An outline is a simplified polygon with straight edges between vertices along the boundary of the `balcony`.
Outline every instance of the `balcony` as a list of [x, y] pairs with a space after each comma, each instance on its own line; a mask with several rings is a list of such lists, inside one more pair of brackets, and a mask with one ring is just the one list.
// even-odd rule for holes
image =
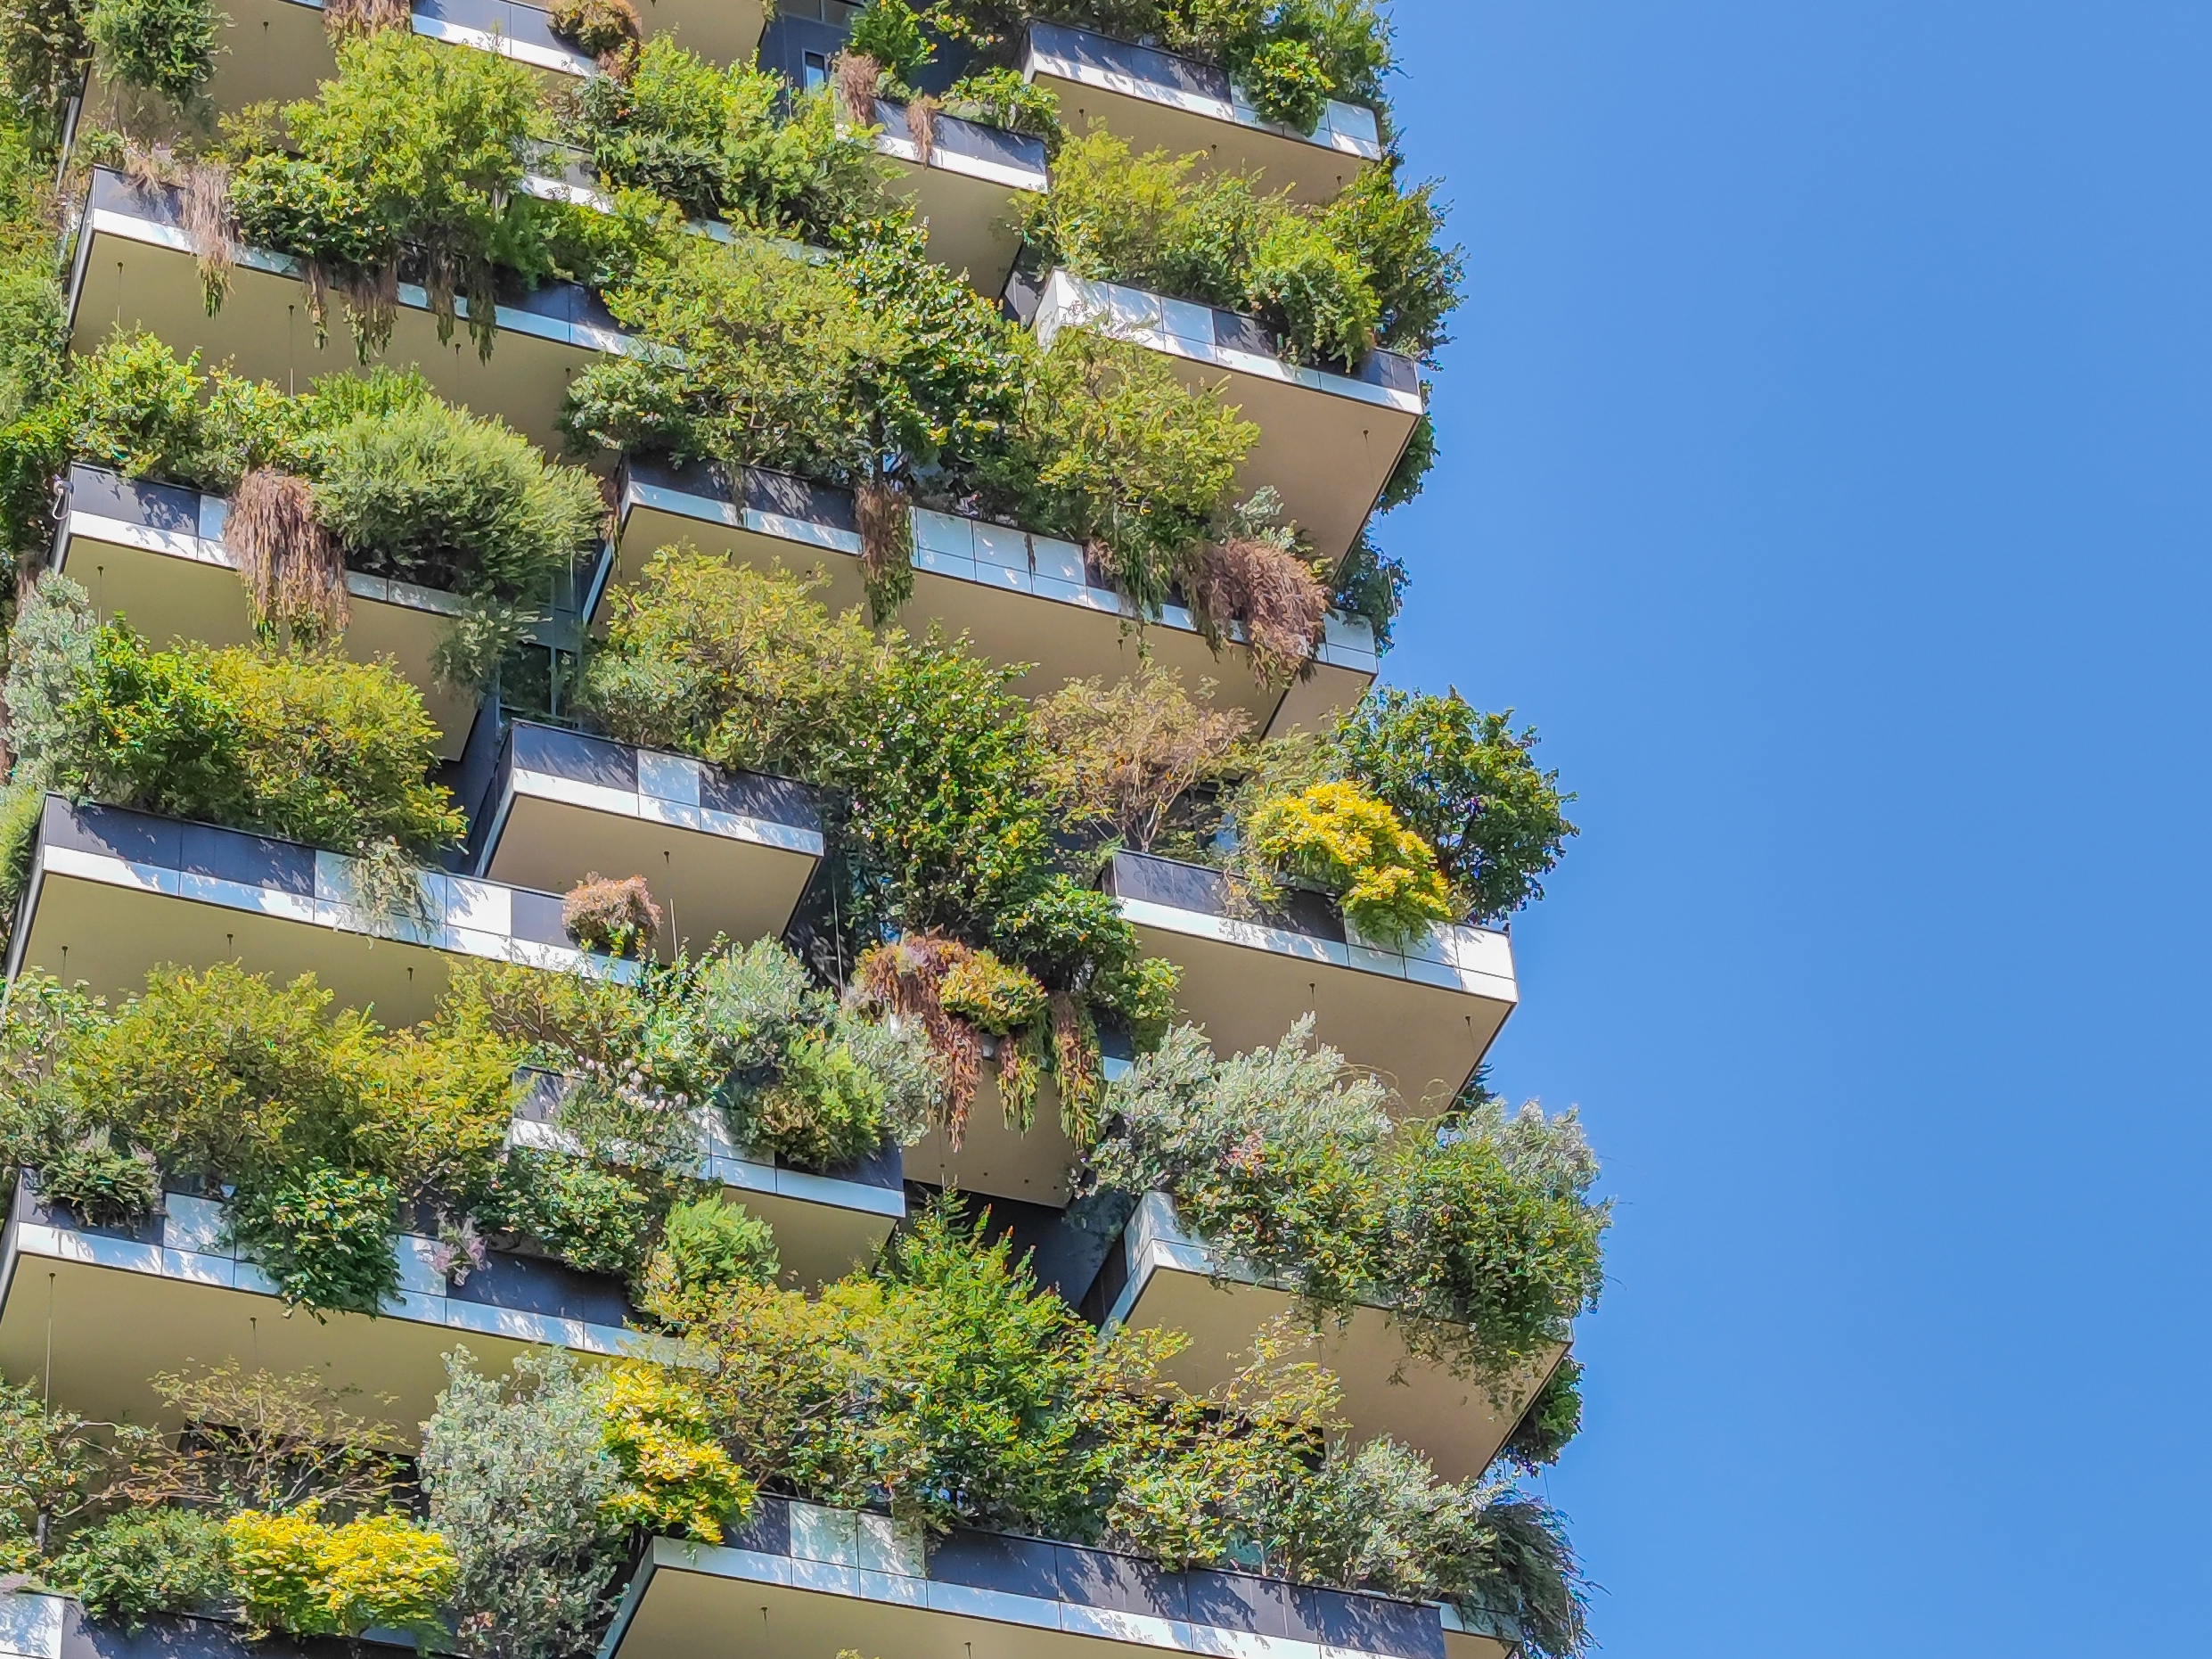
[[[198, 349], [206, 363], [229, 362], [234, 372], [299, 392], [316, 375], [359, 370], [341, 301], [332, 296], [326, 341], [317, 345], [296, 259], [263, 250], [239, 250], [227, 297], [216, 316], [206, 315], [194, 255], [176, 190], [136, 186], [108, 168], [94, 170], [89, 202], [78, 234], [68, 304], [73, 350], [92, 351], [116, 328], [149, 330], [181, 356]], [[499, 331], [491, 361], [481, 361], [464, 325], [441, 345], [423, 287], [402, 282], [398, 316], [390, 341], [376, 360], [397, 366], [418, 365], [438, 394], [480, 415], [496, 415], [553, 454], [564, 443], [555, 425], [569, 378], [603, 352], [624, 352], [631, 344], [600, 302], [581, 286], [558, 283], [503, 297], [496, 308]], [[464, 322], [469, 306], [464, 296], [455, 302]]]
[[627, 980], [636, 977], [637, 965], [578, 950], [566, 940], [559, 896], [433, 871], [420, 874], [418, 914], [406, 917], [373, 917], [356, 902], [355, 860], [291, 842], [48, 796], [10, 943], [7, 977], [32, 968], [118, 999], [140, 987], [151, 968], [235, 960], [282, 981], [312, 971], [345, 1007], [371, 1008], [387, 1026], [411, 1024], [433, 1013], [455, 956]]
[[[731, 1141], [717, 1113], [708, 1107], [701, 1112], [697, 1172], [701, 1179], [719, 1182], [729, 1195], [773, 1228], [785, 1285], [810, 1289], [836, 1279], [871, 1258], [906, 1213], [902, 1154], [896, 1144], [888, 1143], [869, 1159], [845, 1170], [816, 1173], [793, 1168], [782, 1160], [766, 1160]], [[512, 1144], [556, 1151], [575, 1149], [558, 1126], [559, 1107], [568, 1080], [536, 1071], [511, 1130]]]
[[[1189, 1332], [1193, 1341], [1164, 1368], [1170, 1378], [1200, 1393], [1229, 1381], [1250, 1360], [1253, 1343], [1272, 1320], [1299, 1307], [1295, 1290], [1264, 1278], [1182, 1228], [1171, 1197], [1156, 1192], [1144, 1195], [1085, 1301], [1084, 1311], [1104, 1328], [1164, 1327]], [[1556, 1345], [1525, 1374], [1508, 1380], [1495, 1403], [1487, 1384], [1454, 1377], [1445, 1366], [1409, 1352], [1402, 1334], [1381, 1308], [1362, 1307], [1345, 1326], [1313, 1334], [1301, 1355], [1335, 1371], [1343, 1387], [1342, 1409], [1356, 1441], [1387, 1433], [1430, 1456], [1440, 1477], [1455, 1482], [1473, 1478], [1490, 1464], [1566, 1350]]]
[[[1140, 640], [1129, 625], [1135, 612], [1086, 563], [1082, 549], [1069, 543], [975, 520], [918, 509], [913, 514], [915, 590], [900, 620], [917, 631], [933, 620], [970, 636], [979, 653], [996, 661], [1032, 661], [1039, 666], [1018, 686], [1031, 694], [1051, 692], [1069, 678], [1120, 678], [1135, 670], [1141, 645], [1192, 686], [1203, 678], [1218, 679], [1217, 704], [1244, 709], [1257, 731], [1277, 735], [1299, 726], [1315, 727], [1356, 703], [1379, 672], [1372, 631], [1365, 620], [1332, 615], [1312, 675], [1281, 692], [1261, 688], [1240, 662], [1213, 653], [1182, 606], [1169, 606]], [[778, 473], [697, 465], [678, 470], [633, 461], [625, 467], [618, 499], [617, 555], [610, 585], [635, 583], [653, 549], [683, 542], [761, 568], [823, 569], [831, 579], [820, 596], [834, 612], [864, 603], [857, 520], [851, 494]]]
[[1056, 270], [1037, 284], [1018, 273], [1008, 288], [1008, 300], [1046, 347], [1062, 327], [1086, 327], [1160, 353], [1171, 359], [1186, 385], [1215, 390], [1261, 431], [1238, 481], [1245, 490], [1271, 485], [1281, 494], [1287, 516], [1308, 532], [1317, 551], [1338, 562], [1348, 552], [1422, 415], [1426, 405], [1415, 361], [1379, 349], [1353, 374], [1299, 365], [1282, 359], [1262, 325], [1240, 314], [1115, 283], [1082, 280]]
[[[218, 646], [250, 644], [254, 636], [234, 555], [223, 540], [229, 504], [224, 497], [172, 485], [127, 480], [102, 469], [79, 464], [72, 466], [50, 567], [83, 585], [103, 619], [119, 615], [157, 645], [196, 642]], [[463, 601], [451, 594], [351, 569], [348, 573], [350, 620], [341, 646], [357, 662], [387, 658], [422, 694], [427, 712], [441, 733], [439, 754], [448, 760], [459, 757], [478, 713], [475, 696], [440, 686], [432, 669], [433, 653]], [[553, 610], [573, 617], [594, 577], [586, 573], [553, 596]], [[538, 629], [548, 645], [567, 628], [551, 621]]]
[[1070, 27], [1038, 22], [1030, 26], [1021, 66], [1024, 78], [1055, 93], [1063, 121], [1077, 134], [1102, 125], [1141, 152], [1160, 147], [1176, 155], [1204, 151], [1220, 171], [1261, 172], [1269, 189], [1290, 188], [1299, 201], [1319, 204], [1331, 200], [1364, 166], [1380, 161], [1384, 155], [1376, 113], [1364, 107], [1331, 100], [1313, 136], [1259, 117], [1223, 70], [1159, 49], [1127, 44]]
[[[472, 817], [468, 866], [473, 874], [506, 884], [563, 893], [593, 872], [615, 879], [643, 875], [665, 915], [660, 950], [669, 957], [686, 948], [696, 955], [721, 934], [740, 944], [782, 934], [825, 848], [821, 824], [807, 789], [788, 779], [717, 768], [690, 760], [518, 719], [499, 737], [497, 714], [491, 713], [472, 739], [459, 792]], [[494, 742], [498, 745], [479, 784], [469, 773]]]
[[242, 1624], [225, 1616], [150, 1614], [140, 1628], [129, 1630], [89, 1622], [75, 1598], [25, 1589], [0, 1591], [0, 1659], [147, 1659], [157, 1654], [163, 1659], [306, 1659], [311, 1655], [331, 1659], [356, 1646], [359, 1651], [348, 1659], [415, 1659], [415, 1646], [390, 1632], [371, 1633], [356, 1644], [318, 1641], [302, 1643], [282, 1638], [253, 1639]]
[[1274, 1046], [1301, 1014], [1314, 1013], [1317, 1038], [1391, 1084], [1408, 1105], [1439, 1104], [1462, 1088], [1519, 999], [1510, 937], [1502, 932], [1462, 925], [1441, 927], [1408, 952], [1364, 942], [1331, 901], [1317, 894], [1288, 891], [1278, 909], [1261, 916], [1241, 916], [1230, 878], [1221, 871], [1125, 851], [1118, 855], [1105, 882], [1148, 954], [1167, 958], [1183, 968], [1180, 1006], [1223, 1055]]
[[901, 183], [896, 187], [913, 203], [918, 218], [928, 227], [930, 258], [949, 270], [964, 273], [977, 291], [993, 299], [1003, 292], [1021, 245], [1013, 223], [1013, 192], [1045, 193], [1051, 185], [1043, 141], [944, 114], [937, 115], [926, 159], [913, 136], [907, 106], [876, 101], [877, 151], [897, 165]]
[[[215, 73], [203, 90], [209, 103], [219, 111], [234, 112], [255, 102], [283, 102], [314, 95], [317, 84], [336, 75], [336, 60], [317, 0], [230, 0], [219, 10]], [[547, 11], [509, 0], [414, 0], [413, 32], [424, 37], [493, 51], [533, 67], [553, 85], [570, 84], [596, 71], [595, 61], [552, 32]], [[106, 80], [96, 65], [88, 103], [94, 113], [112, 117], [132, 95], [130, 90]]]
[[914, 1659], [1057, 1659], [1167, 1652], [1274, 1659], [1506, 1659], [1512, 1643], [1447, 1629], [1438, 1607], [1221, 1571], [1168, 1572], [1136, 1556], [1026, 1538], [957, 1530], [927, 1548], [919, 1532], [881, 1515], [764, 1496], [744, 1530], [719, 1548], [656, 1539], [646, 1550], [601, 1652], [603, 1659], [815, 1659], [843, 1649]]
[[144, 1380], [158, 1373], [233, 1362], [283, 1375], [315, 1370], [363, 1392], [368, 1409], [411, 1438], [446, 1383], [444, 1354], [463, 1343], [494, 1372], [528, 1348], [553, 1345], [592, 1358], [661, 1351], [661, 1340], [626, 1328], [628, 1306], [619, 1283], [581, 1274], [557, 1262], [496, 1252], [461, 1285], [451, 1284], [431, 1265], [435, 1239], [406, 1233], [395, 1236], [403, 1293], [375, 1318], [352, 1312], [291, 1318], [268, 1280], [225, 1241], [225, 1205], [182, 1192], [164, 1195], [165, 1213], [132, 1230], [85, 1227], [64, 1207], [46, 1204], [28, 1176], [20, 1176], [0, 1251], [0, 1375], [51, 1384], [53, 1400], [100, 1420], [157, 1421], [159, 1401]]

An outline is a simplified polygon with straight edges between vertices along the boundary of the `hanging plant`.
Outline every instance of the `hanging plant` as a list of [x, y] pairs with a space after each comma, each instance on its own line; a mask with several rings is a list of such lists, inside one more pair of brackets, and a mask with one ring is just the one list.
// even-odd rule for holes
[[341, 549], [317, 518], [313, 493], [306, 480], [271, 467], [258, 467], [246, 473], [234, 495], [225, 527], [225, 543], [235, 555], [254, 629], [265, 644], [280, 644], [284, 638], [310, 646], [332, 641], [346, 629], [349, 620], [346, 571]]

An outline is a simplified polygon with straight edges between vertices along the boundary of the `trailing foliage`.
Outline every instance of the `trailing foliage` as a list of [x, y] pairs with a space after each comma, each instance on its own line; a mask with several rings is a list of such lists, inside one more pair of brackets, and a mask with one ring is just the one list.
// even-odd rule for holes
[[456, 321], [456, 295], [467, 296], [469, 328], [481, 356], [488, 357], [496, 331], [496, 276], [502, 267], [537, 275], [550, 268], [549, 230], [558, 218], [519, 191], [531, 130], [543, 124], [539, 83], [529, 67], [498, 53], [449, 49], [403, 29], [381, 30], [339, 43], [339, 74], [314, 98], [285, 106], [282, 126], [291, 152], [270, 146], [243, 159], [233, 187], [233, 208], [247, 239], [307, 261], [310, 309], [322, 325], [325, 285], [342, 288], [363, 360], [388, 341], [397, 315], [397, 287], [405, 264], [427, 288], [442, 342], [450, 339]]

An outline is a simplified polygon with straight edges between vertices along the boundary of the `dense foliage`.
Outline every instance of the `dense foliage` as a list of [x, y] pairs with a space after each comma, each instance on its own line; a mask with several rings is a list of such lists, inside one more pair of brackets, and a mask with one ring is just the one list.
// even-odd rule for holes
[[217, 823], [349, 851], [385, 842], [422, 856], [459, 842], [464, 825], [447, 790], [425, 782], [438, 739], [415, 688], [386, 664], [193, 645], [154, 652], [120, 620], [97, 624], [85, 593], [64, 577], [42, 577], [11, 640], [4, 694], [17, 790], [51, 790], [191, 820]]
[[1233, 1260], [1296, 1286], [1317, 1317], [1343, 1317], [1363, 1303], [1384, 1308], [1412, 1346], [1499, 1389], [1518, 1413], [1528, 1399], [1511, 1397], [1531, 1366], [1549, 1369], [1550, 1352], [1602, 1288], [1600, 1244], [1610, 1208], [1588, 1197], [1598, 1170], [1573, 1113], [1550, 1120], [1532, 1106], [1513, 1116], [1495, 1105], [1433, 1120], [1392, 1121], [1380, 1083], [1347, 1072], [1341, 1055], [1313, 1043], [1309, 1016], [1273, 1050], [1217, 1059], [1197, 1030], [1183, 1026], [1109, 1089], [1106, 1112], [1115, 1129], [1093, 1155], [1087, 1178], [1106, 1191], [1169, 1193], [1186, 1226]]
[[1388, 168], [1369, 168], [1326, 209], [1300, 208], [1286, 192], [1270, 193], [1255, 179], [1202, 168], [1203, 154], [1139, 153], [1102, 128], [1061, 147], [1050, 193], [1022, 198], [1021, 230], [1032, 260], [1082, 276], [1118, 282], [1249, 313], [1266, 324], [1294, 360], [1354, 369], [1375, 344], [1427, 357], [1444, 342], [1440, 325], [1457, 303], [1462, 255], [1438, 246], [1442, 226], [1430, 185], [1401, 195]]

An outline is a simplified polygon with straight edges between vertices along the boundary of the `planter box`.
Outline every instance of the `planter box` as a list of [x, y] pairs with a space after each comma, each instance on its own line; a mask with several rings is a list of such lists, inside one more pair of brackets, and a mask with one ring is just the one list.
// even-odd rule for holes
[[[196, 642], [218, 646], [251, 644], [253, 636], [235, 555], [223, 539], [229, 504], [225, 498], [172, 485], [130, 480], [81, 463], [72, 466], [50, 567], [83, 585], [102, 618], [120, 616], [157, 645]], [[433, 653], [463, 602], [455, 594], [351, 570], [347, 578], [351, 620], [343, 640], [344, 653], [357, 662], [386, 658], [421, 692], [428, 712], [441, 732], [440, 756], [459, 757], [478, 713], [475, 696], [441, 686], [432, 670]], [[572, 639], [576, 616], [602, 572], [605, 553], [552, 595], [554, 617], [537, 630], [546, 645]]]
[[[1279, 692], [1260, 688], [1233, 643], [1217, 657], [1199, 635], [1187, 609], [1172, 605], [1138, 637], [1133, 608], [1094, 571], [1075, 544], [956, 515], [918, 509], [913, 514], [915, 590], [900, 620], [917, 633], [934, 621], [968, 636], [992, 661], [1037, 663], [1016, 686], [1027, 694], [1048, 694], [1070, 678], [1122, 678], [1135, 670], [1141, 645], [1193, 687], [1201, 678], [1218, 680], [1217, 704], [1243, 709], [1261, 734], [1316, 727], [1356, 703], [1380, 671], [1372, 630], [1364, 620], [1331, 615], [1312, 675]], [[609, 586], [635, 584], [654, 549], [683, 542], [765, 569], [823, 570], [830, 579], [819, 596], [833, 612], [864, 604], [856, 513], [851, 493], [778, 473], [699, 464], [678, 469], [631, 461], [619, 481], [616, 557]]]
[[377, 1315], [289, 1312], [259, 1270], [224, 1242], [225, 1205], [181, 1193], [165, 1195], [166, 1212], [133, 1234], [82, 1227], [65, 1208], [45, 1203], [27, 1175], [19, 1177], [0, 1248], [0, 1371], [12, 1378], [50, 1380], [53, 1401], [102, 1420], [158, 1421], [157, 1399], [145, 1382], [153, 1374], [233, 1361], [287, 1375], [313, 1369], [363, 1392], [362, 1412], [386, 1419], [411, 1439], [445, 1384], [444, 1354], [462, 1344], [495, 1372], [528, 1347], [560, 1346], [587, 1359], [666, 1351], [666, 1341], [625, 1327], [629, 1312], [622, 1287], [550, 1261], [496, 1253], [462, 1285], [448, 1285], [430, 1265], [434, 1240], [404, 1233], [395, 1237], [403, 1291]]
[[881, 1516], [765, 1497], [743, 1532], [718, 1548], [656, 1539], [639, 1566], [602, 1652], [602, 1659], [809, 1659], [846, 1649], [917, 1659], [1065, 1659], [1107, 1651], [1200, 1653], [1225, 1659], [1460, 1659], [1506, 1653], [1505, 1645], [1451, 1650], [1438, 1607], [1217, 1571], [1170, 1573], [1137, 1557], [1028, 1538], [957, 1531], [926, 1549], [920, 1533]]
[[[98, 168], [78, 237], [68, 304], [73, 351], [95, 350], [115, 328], [148, 330], [182, 357], [198, 349], [205, 364], [228, 361], [236, 373], [301, 392], [317, 374], [361, 372], [340, 300], [332, 297], [327, 341], [317, 346], [296, 259], [264, 250], [240, 249], [225, 303], [214, 316], [208, 316], [176, 192], [164, 187], [141, 188], [107, 168]], [[480, 415], [496, 415], [553, 454], [563, 445], [555, 423], [569, 378], [603, 353], [621, 353], [633, 346], [603, 307], [582, 286], [558, 283], [501, 296], [497, 308], [499, 333], [491, 361], [481, 361], [465, 327], [469, 301], [456, 300], [462, 321], [450, 341], [440, 345], [423, 288], [403, 282], [397, 319], [390, 341], [375, 360], [397, 367], [418, 366], [438, 394]]]
[[420, 919], [377, 923], [354, 903], [353, 859], [291, 842], [97, 805], [76, 805], [47, 796], [29, 879], [18, 908], [7, 964], [8, 976], [35, 968], [116, 999], [140, 988], [149, 969], [164, 964], [201, 967], [234, 959], [282, 982], [311, 970], [344, 1006], [370, 1009], [389, 1027], [413, 1023], [433, 1012], [454, 957], [469, 957], [630, 981], [638, 965], [579, 950], [565, 939], [558, 896], [438, 872], [422, 874]]
[[1350, 550], [1426, 407], [1418, 364], [1389, 351], [1374, 350], [1354, 374], [1286, 362], [1262, 325], [1239, 313], [1158, 295], [1124, 284], [1083, 280], [1056, 270], [1036, 283], [1019, 273], [1009, 286], [1008, 300], [1047, 347], [1063, 327], [1086, 327], [1164, 355], [1190, 387], [1213, 390], [1261, 431], [1238, 482], [1246, 492], [1270, 485], [1281, 493], [1286, 513], [1310, 535], [1317, 551], [1338, 562]]
[[[284, 102], [315, 95], [318, 83], [336, 76], [336, 60], [318, 0], [228, 0], [219, 11], [214, 75], [202, 90], [215, 110], [233, 113], [250, 103], [268, 100]], [[414, 0], [413, 32], [427, 38], [496, 52], [537, 69], [553, 85], [570, 84], [597, 71], [595, 61], [552, 32], [547, 11], [511, 0]], [[91, 111], [110, 120], [143, 101], [143, 95], [108, 78], [95, 62], [88, 101]]]
[[[1298, 1308], [1295, 1292], [1261, 1276], [1183, 1229], [1172, 1198], [1157, 1191], [1143, 1196], [1086, 1302], [1085, 1310], [1104, 1328], [1158, 1326], [1186, 1331], [1193, 1340], [1166, 1368], [1167, 1374], [1197, 1392], [1232, 1379], [1250, 1359], [1253, 1342], [1272, 1319]], [[1523, 1372], [1503, 1384], [1495, 1400], [1490, 1387], [1453, 1376], [1446, 1367], [1412, 1354], [1383, 1308], [1362, 1307], [1341, 1326], [1314, 1334], [1303, 1354], [1336, 1373], [1344, 1385], [1343, 1409], [1356, 1441], [1387, 1433], [1426, 1454], [1446, 1480], [1466, 1481], [1487, 1468], [1567, 1349], [1552, 1345]]]
[[518, 719], [498, 737], [496, 717], [485, 722], [477, 741], [497, 740], [498, 748], [481, 787], [464, 776], [461, 793], [471, 816], [469, 867], [477, 875], [505, 883], [564, 893], [593, 871], [614, 880], [642, 874], [665, 916], [659, 949], [665, 957], [688, 947], [695, 955], [721, 934], [740, 944], [783, 933], [825, 847], [810, 791], [789, 779], [712, 768], [694, 760]]
[[1314, 894], [1289, 893], [1284, 909], [1261, 919], [1237, 916], [1229, 878], [1221, 871], [1125, 851], [1118, 855], [1105, 882], [1149, 954], [1164, 957], [1184, 970], [1180, 1001], [1184, 1016], [1203, 1027], [1220, 1055], [1274, 1046], [1300, 1015], [1313, 1011], [1317, 1038], [1393, 1085], [1408, 1105], [1441, 1105], [1465, 1084], [1519, 999], [1510, 937], [1502, 932], [1461, 925], [1440, 927], [1407, 952], [1384, 949], [1362, 940], [1329, 900]]
[[1040, 22], [1030, 25], [1021, 63], [1024, 78], [1057, 94], [1062, 121], [1076, 134], [1105, 126], [1138, 152], [1161, 147], [1175, 155], [1202, 152], [1220, 171], [1260, 172], [1268, 189], [1290, 188], [1299, 201], [1321, 204], [1331, 199], [1366, 166], [1381, 160], [1383, 154], [1377, 114], [1365, 107], [1331, 100], [1312, 136], [1259, 117], [1224, 70], [1155, 48], [1132, 45], [1071, 27]]
[[25, 1590], [0, 1593], [0, 1659], [394, 1659], [417, 1651], [410, 1639], [394, 1631], [371, 1631], [364, 1636], [356, 1654], [354, 1646], [337, 1638], [250, 1638], [243, 1627], [225, 1618], [151, 1614], [135, 1631], [90, 1622], [74, 1598]]
[[[700, 1111], [697, 1173], [704, 1179], [719, 1181], [728, 1194], [774, 1228], [785, 1284], [809, 1289], [840, 1277], [873, 1255], [906, 1213], [902, 1152], [889, 1141], [873, 1156], [847, 1169], [823, 1172], [802, 1170], [780, 1159], [765, 1159], [732, 1143], [717, 1113], [709, 1107]], [[539, 1071], [510, 1131], [512, 1144], [557, 1151], [573, 1151], [576, 1146], [558, 1128], [558, 1110], [568, 1080]]]

